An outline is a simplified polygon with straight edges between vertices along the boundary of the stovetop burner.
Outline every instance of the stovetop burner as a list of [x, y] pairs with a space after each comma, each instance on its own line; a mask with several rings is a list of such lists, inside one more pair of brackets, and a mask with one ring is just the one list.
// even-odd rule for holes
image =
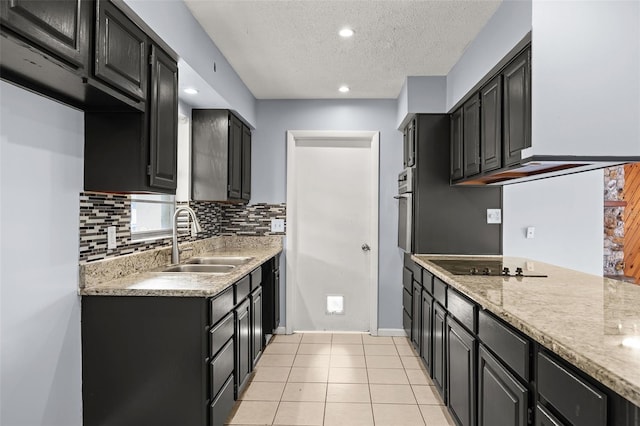
[[534, 274], [525, 274], [521, 267], [516, 267], [513, 274], [510, 268], [503, 265], [502, 261], [497, 260], [483, 259], [432, 259], [429, 261], [456, 275], [468, 275], [491, 276], [520, 277], [547, 277], [546, 275]]

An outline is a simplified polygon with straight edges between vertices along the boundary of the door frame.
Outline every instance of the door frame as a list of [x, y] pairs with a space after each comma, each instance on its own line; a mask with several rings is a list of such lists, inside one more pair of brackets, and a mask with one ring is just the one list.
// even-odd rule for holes
[[312, 139], [341, 140], [367, 140], [370, 144], [370, 158], [371, 172], [370, 176], [371, 190], [371, 204], [377, 208], [372, 208], [369, 217], [371, 233], [369, 239], [371, 261], [370, 268], [369, 299], [369, 333], [374, 336], [378, 334], [378, 278], [379, 250], [379, 131], [326, 131], [294, 130], [287, 132], [287, 200], [286, 221], [287, 225], [286, 252], [286, 276], [285, 280], [286, 298], [286, 324], [285, 329], [287, 334], [293, 334], [296, 302], [294, 290], [298, 284], [295, 279], [297, 270], [297, 258], [295, 254], [297, 250], [295, 235], [297, 231], [297, 215], [295, 199], [296, 194], [295, 185], [289, 184], [295, 181], [296, 165], [296, 153], [297, 141]]

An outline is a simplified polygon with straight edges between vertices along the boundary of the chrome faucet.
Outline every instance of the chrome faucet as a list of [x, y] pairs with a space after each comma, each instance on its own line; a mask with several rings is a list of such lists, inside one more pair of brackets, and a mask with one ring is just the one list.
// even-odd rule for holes
[[190, 207], [186, 206], [181, 206], [176, 208], [173, 217], [173, 223], [172, 246], [172, 256], [171, 260], [172, 264], [176, 264], [180, 263], [180, 252], [178, 247], [177, 234], [177, 218], [182, 211], [186, 211], [194, 222], [196, 232], [201, 232], [202, 230], [198, 220], [194, 211]]

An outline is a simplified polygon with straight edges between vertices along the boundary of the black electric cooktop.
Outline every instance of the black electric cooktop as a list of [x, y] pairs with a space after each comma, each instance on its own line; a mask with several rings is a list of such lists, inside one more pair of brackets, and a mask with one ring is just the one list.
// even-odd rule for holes
[[514, 270], [503, 265], [502, 261], [498, 260], [482, 259], [430, 259], [431, 262], [455, 275], [505, 276], [506, 277], [548, 277], [545, 275], [528, 273], [518, 266]]

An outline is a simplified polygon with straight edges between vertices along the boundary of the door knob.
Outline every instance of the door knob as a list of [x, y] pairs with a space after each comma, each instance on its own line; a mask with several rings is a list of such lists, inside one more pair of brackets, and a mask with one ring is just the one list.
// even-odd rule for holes
[[362, 250], [365, 251], [370, 251], [370, 246], [366, 243], [364, 243], [361, 247]]

